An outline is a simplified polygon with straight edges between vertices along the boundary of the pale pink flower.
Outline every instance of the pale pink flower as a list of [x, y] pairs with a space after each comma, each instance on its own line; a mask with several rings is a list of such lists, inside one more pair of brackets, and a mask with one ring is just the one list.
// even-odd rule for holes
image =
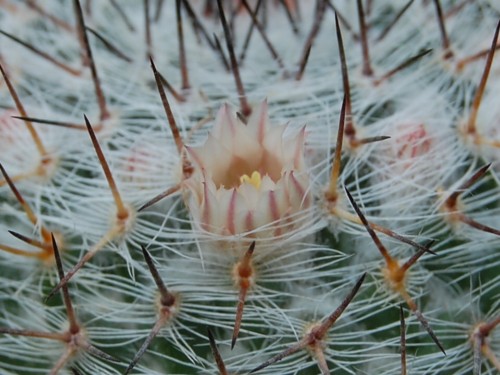
[[310, 182], [304, 159], [304, 150], [305, 128], [293, 137], [284, 137], [285, 126], [269, 126], [268, 109], [267, 102], [263, 102], [254, 112], [246, 124], [231, 114], [227, 105], [222, 106], [218, 114], [214, 127], [201, 147], [187, 147], [188, 153], [192, 161], [194, 170], [192, 175], [186, 183], [190, 192], [187, 202], [196, 227], [208, 233], [235, 239], [243, 237], [259, 239], [284, 239], [290, 234], [295, 233], [306, 224], [312, 201], [309, 191]]

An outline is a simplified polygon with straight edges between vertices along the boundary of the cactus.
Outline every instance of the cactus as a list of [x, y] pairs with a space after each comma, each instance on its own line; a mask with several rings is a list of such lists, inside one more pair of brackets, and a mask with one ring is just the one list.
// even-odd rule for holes
[[7, 374], [494, 374], [500, 372], [500, 342], [498, 284], [500, 280], [500, 132], [498, 98], [500, 71], [497, 57], [500, 11], [496, 0], [373, 1], [317, 0], [46, 1], [0, 1], [0, 235], [0, 373]]

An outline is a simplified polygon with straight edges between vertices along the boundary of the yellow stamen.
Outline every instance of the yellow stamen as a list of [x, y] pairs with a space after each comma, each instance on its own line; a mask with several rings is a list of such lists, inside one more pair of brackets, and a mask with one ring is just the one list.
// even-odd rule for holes
[[260, 188], [262, 181], [261, 175], [258, 171], [254, 171], [251, 175], [250, 177], [246, 174], [241, 176], [240, 179], [241, 184], [245, 183], [249, 183], [258, 189]]

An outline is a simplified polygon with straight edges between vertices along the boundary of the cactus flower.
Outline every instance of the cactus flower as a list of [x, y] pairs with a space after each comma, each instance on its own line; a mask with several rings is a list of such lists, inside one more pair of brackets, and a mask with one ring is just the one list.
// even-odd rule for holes
[[193, 164], [194, 171], [187, 183], [189, 191], [188, 205], [195, 223], [201, 230], [215, 235], [240, 237], [241, 235], [259, 239], [283, 238], [304, 226], [307, 210], [311, 204], [311, 197], [309, 193], [309, 177], [305, 167], [304, 152], [305, 127], [297, 135], [290, 137], [283, 136], [287, 126], [269, 126], [268, 109], [267, 102], [263, 102], [245, 124], [238, 118], [231, 116], [228, 105], [224, 105], [219, 112], [214, 127], [204, 144], [199, 147], [186, 147]]

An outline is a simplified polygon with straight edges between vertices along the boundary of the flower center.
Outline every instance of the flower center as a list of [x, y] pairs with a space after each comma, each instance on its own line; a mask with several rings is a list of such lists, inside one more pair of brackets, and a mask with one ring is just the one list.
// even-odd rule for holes
[[261, 175], [258, 171], [254, 171], [251, 175], [250, 177], [246, 174], [242, 175], [240, 178], [240, 183], [242, 184], [246, 182], [252, 185], [257, 189], [259, 189], [261, 185], [262, 181]]

